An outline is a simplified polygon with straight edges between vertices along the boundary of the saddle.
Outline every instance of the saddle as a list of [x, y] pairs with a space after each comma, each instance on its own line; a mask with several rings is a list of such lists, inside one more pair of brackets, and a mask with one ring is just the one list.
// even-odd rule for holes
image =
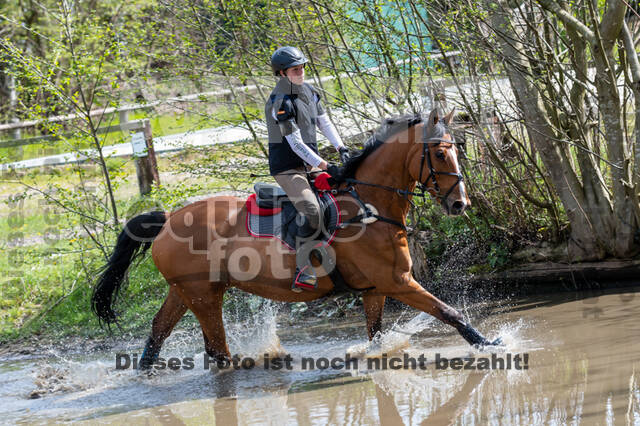
[[[292, 251], [296, 251], [296, 238], [301, 227], [301, 221], [295, 219], [300, 215], [289, 199], [283, 189], [277, 185], [260, 182], [254, 185], [255, 193], [250, 195], [246, 200], [247, 214], [246, 228], [250, 235], [260, 238], [276, 238], [286, 247]], [[320, 191], [315, 193], [319, 202], [322, 218], [321, 234], [315, 238], [331, 244], [340, 223], [339, 207], [335, 198], [329, 191]]]

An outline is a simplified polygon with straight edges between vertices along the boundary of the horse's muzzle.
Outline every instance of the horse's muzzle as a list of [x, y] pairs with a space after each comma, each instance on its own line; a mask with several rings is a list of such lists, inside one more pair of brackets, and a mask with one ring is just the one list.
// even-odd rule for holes
[[448, 206], [449, 208], [449, 213], [452, 215], [461, 215], [465, 210], [467, 206], [467, 204], [463, 201], [459, 200], [455, 200]]

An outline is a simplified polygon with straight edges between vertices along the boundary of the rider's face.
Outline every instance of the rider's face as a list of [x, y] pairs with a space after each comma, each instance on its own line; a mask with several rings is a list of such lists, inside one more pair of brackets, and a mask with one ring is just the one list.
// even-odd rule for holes
[[304, 81], [304, 65], [298, 65], [289, 68], [285, 70], [285, 75], [293, 84], [302, 85]]

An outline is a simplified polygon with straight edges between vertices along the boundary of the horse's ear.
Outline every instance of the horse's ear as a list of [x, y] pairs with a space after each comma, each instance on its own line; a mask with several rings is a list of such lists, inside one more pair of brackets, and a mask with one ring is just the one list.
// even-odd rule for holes
[[430, 114], [427, 122], [428, 126], [435, 126], [438, 122], [440, 118], [438, 112], [438, 108], [434, 108], [431, 112]]
[[450, 113], [445, 116], [444, 121], [447, 126], [449, 126], [453, 119], [455, 112], [455, 106], [451, 111]]

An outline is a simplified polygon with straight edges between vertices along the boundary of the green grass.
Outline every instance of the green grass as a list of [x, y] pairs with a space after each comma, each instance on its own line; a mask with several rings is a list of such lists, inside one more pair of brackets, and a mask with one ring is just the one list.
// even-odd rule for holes
[[85, 281], [83, 276], [80, 262], [81, 257], [90, 264], [95, 254], [88, 251], [82, 253], [74, 252], [68, 243], [59, 242], [46, 246], [42, 245], [33, 247], [15, 248], [7, 251], [7, 256], [3, 256], [0, 260], [0, 268], [3, 272], [2, 285], [0, 292], [0, 340], [21, 335], [26, 330], [21, 327], [27, 324], [27, 319], [46, 309], [47, 305], [57, 300], [70, 291], [80, 289]]
[[[75, 250], [71, 251], [62, 243], [46, 247], [15, 249], [25, 259], [18, 269], [3, 259], [0, 264], [0, 268], [14, 277], [5, 277], [0, 294], [0, 343], [35, 335], [45, 335], [51, 338], [70, 336], [83, 337], [95, 337], [106, 336], [106, 331], [99, 326], [97, 319], [90, 309], [91, 283], [82, 267], [83, 261], [89, 271], [94, 271], [104, 264], [104, 259], [98, 250], [76, 250], [82, 246], [88, 246], [88, 241], [72, 245]], [[131, 268], [129, 285], [118, 306], [121, 313], [120, 320], [126, 331], [141, 333], [150, 326], [150, 322], [166, 297], [168, 286], [148, 255], [143, 261]]]
[[50, 239], [55, 237], [60, 229], [70, 228], [71, 222], [67, 216], [58, 214], [50, 215], [43, 214], [40, 209], [33, 209], [31, 214], [24, 214], [21, 218], [18, 212], [14, 213], [11, 217], [7, 216], [0, 217], [0, 239], [4, 241], [10, 241], [39, 236]]

